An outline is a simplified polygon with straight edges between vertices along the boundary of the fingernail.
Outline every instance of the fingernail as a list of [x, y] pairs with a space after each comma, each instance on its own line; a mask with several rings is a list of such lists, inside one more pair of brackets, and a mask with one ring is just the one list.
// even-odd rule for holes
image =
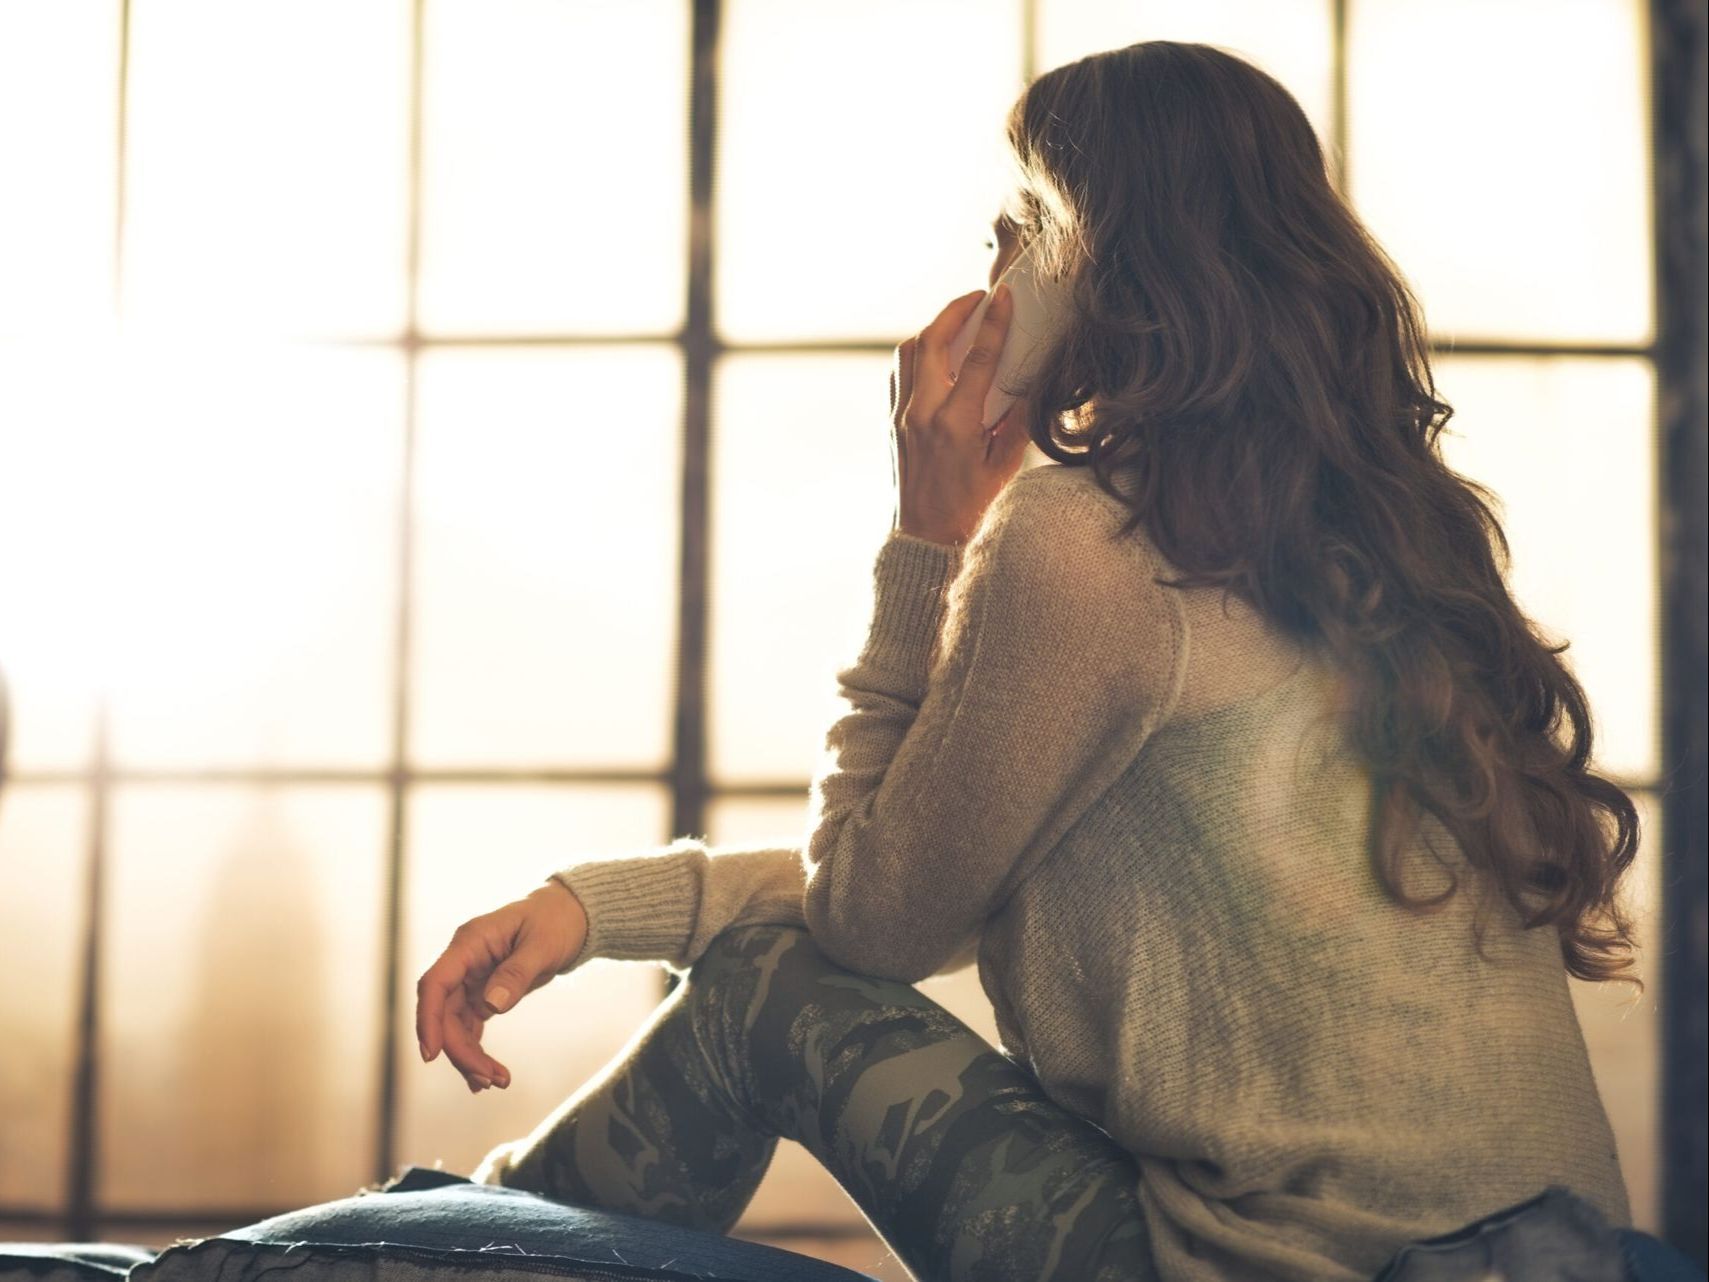
[[1007, 303], [1011, 294], [1010, 286], [1005, 282], [998, 285], [994, 292], [993, 301], [997, 303]]
[[502, 986], [497, 986], [488, 990], [486, 997], [487, 1003], [497, 1009], [502, 1009], [507, 1006], [509, 999], [508, 990]]
[[431, 1062], [431, 1057], [425, 1044], [418, 1044], [418, 1049], [421, 1057], [424, 1063]]
[[483, 1089], [491, 1086], [492, 1082], [483, 1076], [478, 1075], [471, 1075], [471, 1080], [476, 1084], [478, 1088]]

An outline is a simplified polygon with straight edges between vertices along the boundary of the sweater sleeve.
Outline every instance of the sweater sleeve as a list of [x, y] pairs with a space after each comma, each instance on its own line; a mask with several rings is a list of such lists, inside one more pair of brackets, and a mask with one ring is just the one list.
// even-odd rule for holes
[[581, 898], [589, 919], [589, 939], [572, 967], [593, 956], [657, 959], [686, 968], [722, 929], [763, 921], [805, 925], [832, 960], [864, 973], [912, 982], [967, 963], [983, 923], [1128, 763], [1174, 704], [1184, 665], [1185, 630], [1179, 603], [1153, 580], [1161, 571], [1140, 540], [1111, 538], [1125, 509], [1055, 465], [1023, 471], [997, 496], [966, 550], [892, 533], [876, 556], [872, 623], [857, 659], [836, 675], [845, 710], [830, 727], [811, 789], [805, 847], [717, 852], [690, 838], [651, 855], [579, 864], [553, 875]]
[[875, 625], [861, 657], [838, 676], [849, 710], [831, 727], [812, 795], [804, 917], [825, 953], [852, 970], [912, 982], [932, 975], [961, 952], [1075, 822], [1124, 770], [1179, 699], [1187, 633], [1178, 595], [1154, 582], [1164, 572], [1143, 539], [1115, 536], [1127, 509], [1075, 470], [1056, 465], [1023, 471], [999, 494], [968, 547], [948, 597], [938, 648], [925, 656], [910, 631]]
[[692, 967], [717, 933], [741, 925], [769, 923], [803, 926], [804, 873], [800, 847], [720, 851], [693, 837], [684, 837], [653, 853], [581, 862], [553, 873], [551, 878], [570, 889], [582, 903], [587, 919], [587, 935], [580, 953], [558, 973], [566, 973], [594, 957], [658, 961], [681, 973]]

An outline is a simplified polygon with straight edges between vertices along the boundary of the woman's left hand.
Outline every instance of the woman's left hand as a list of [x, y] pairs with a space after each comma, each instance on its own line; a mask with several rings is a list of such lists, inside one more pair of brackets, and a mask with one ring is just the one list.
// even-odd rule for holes
[[969, 540], [989, 504], [1019, 468], [1028, 437], [1013, 424], [1013, 409], [988, 432], [980, 424], [985, 401], [994, 379], [1012, 309], [1007, 285], [999, 287], [955, 379], [950, 376], [948, 348], [985, 292], [978, 290], [954, 300], [919, 334], [903, 341], [895, 350], [890, 386], [899, 531], [935, 543], [960, 544]]
[[511, 1081], [508, 1068], [481, 1047], [487, 1019], [512, 1009], [522, 997], [549, 982], [579, 956], [587, 938], [587, 914], [576, 895], [560, 882], [549, 882], [522, 899], [463, 923], [434, 964], [421, 976], [417, 986], [416, 1029], [423, 1061], [433, 1061], [442, 1049], [473, 1093], [494, 1086], [507, 1089]]

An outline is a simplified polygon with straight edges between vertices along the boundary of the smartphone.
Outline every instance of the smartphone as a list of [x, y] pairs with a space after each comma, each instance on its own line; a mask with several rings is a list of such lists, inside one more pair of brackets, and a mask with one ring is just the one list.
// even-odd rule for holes
[[[1013, 308], [994, 380], [983, 408], [982, 427], [988, 430], [998, 423], [1019, 397], [1025, 393], [1041, 356], [1068, 316], [1066, 287], [1036, 274], [1034, 269], [1033, 241], [1022, 248], [996, 283], [1006, 283], [1012, 292]], [[957, 375], [991, 301], [995, 285], [978, 304], [950, 346], [949, 361], [952, 375]]]

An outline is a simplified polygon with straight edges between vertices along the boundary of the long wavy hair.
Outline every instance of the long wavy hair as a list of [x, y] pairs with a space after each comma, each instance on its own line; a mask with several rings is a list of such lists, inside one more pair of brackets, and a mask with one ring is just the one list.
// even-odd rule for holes
[[1011, 108], [1005, 130], [1016, 175], [1003, 213], [1046, 275], [1066, 283], [1073, 313], [1031, 383], [1021, 408], [1030, 438], [1053, 461], [1092, 468], [1101, 487], [1133, 508], [1122, 535], [1142, 527], [1180, 573], [1169, 587], [1222, 586], [1291, 635], [1331, 651], [1350, 682], [1352, 748], [1369, 769], [1374, 791], [1371, 863], [1387, 894], [1416, 912], [1440, 908], [1460, 887], [1451, 860], [1432, 850], [1450, 877], [1439, 895], [1407, 893], [1401, 867], [1427, 813], [1442, 823], [1489, 896], [1499, 890], [1527, 928], [1554, 925], [1568, 972], [1583, 979], [1631, 978], [1632, 927], [1615, 892], [1638, 847], [1639, 815], [1625, 791], [1590, 769], [1592, 722], [1582, 685], [1513, 601], [1504, 579], [1509, 550], [1489, 492], [1446, 466], [1437, 440], [1453, 409], [1436, 395], [1421, 310], [1403, 277], [1334, 188], [1312, 126], [1285, 87], [1247, 62], [1207, 45], [1152, 41], [1087, 56], [1036, 78]]

